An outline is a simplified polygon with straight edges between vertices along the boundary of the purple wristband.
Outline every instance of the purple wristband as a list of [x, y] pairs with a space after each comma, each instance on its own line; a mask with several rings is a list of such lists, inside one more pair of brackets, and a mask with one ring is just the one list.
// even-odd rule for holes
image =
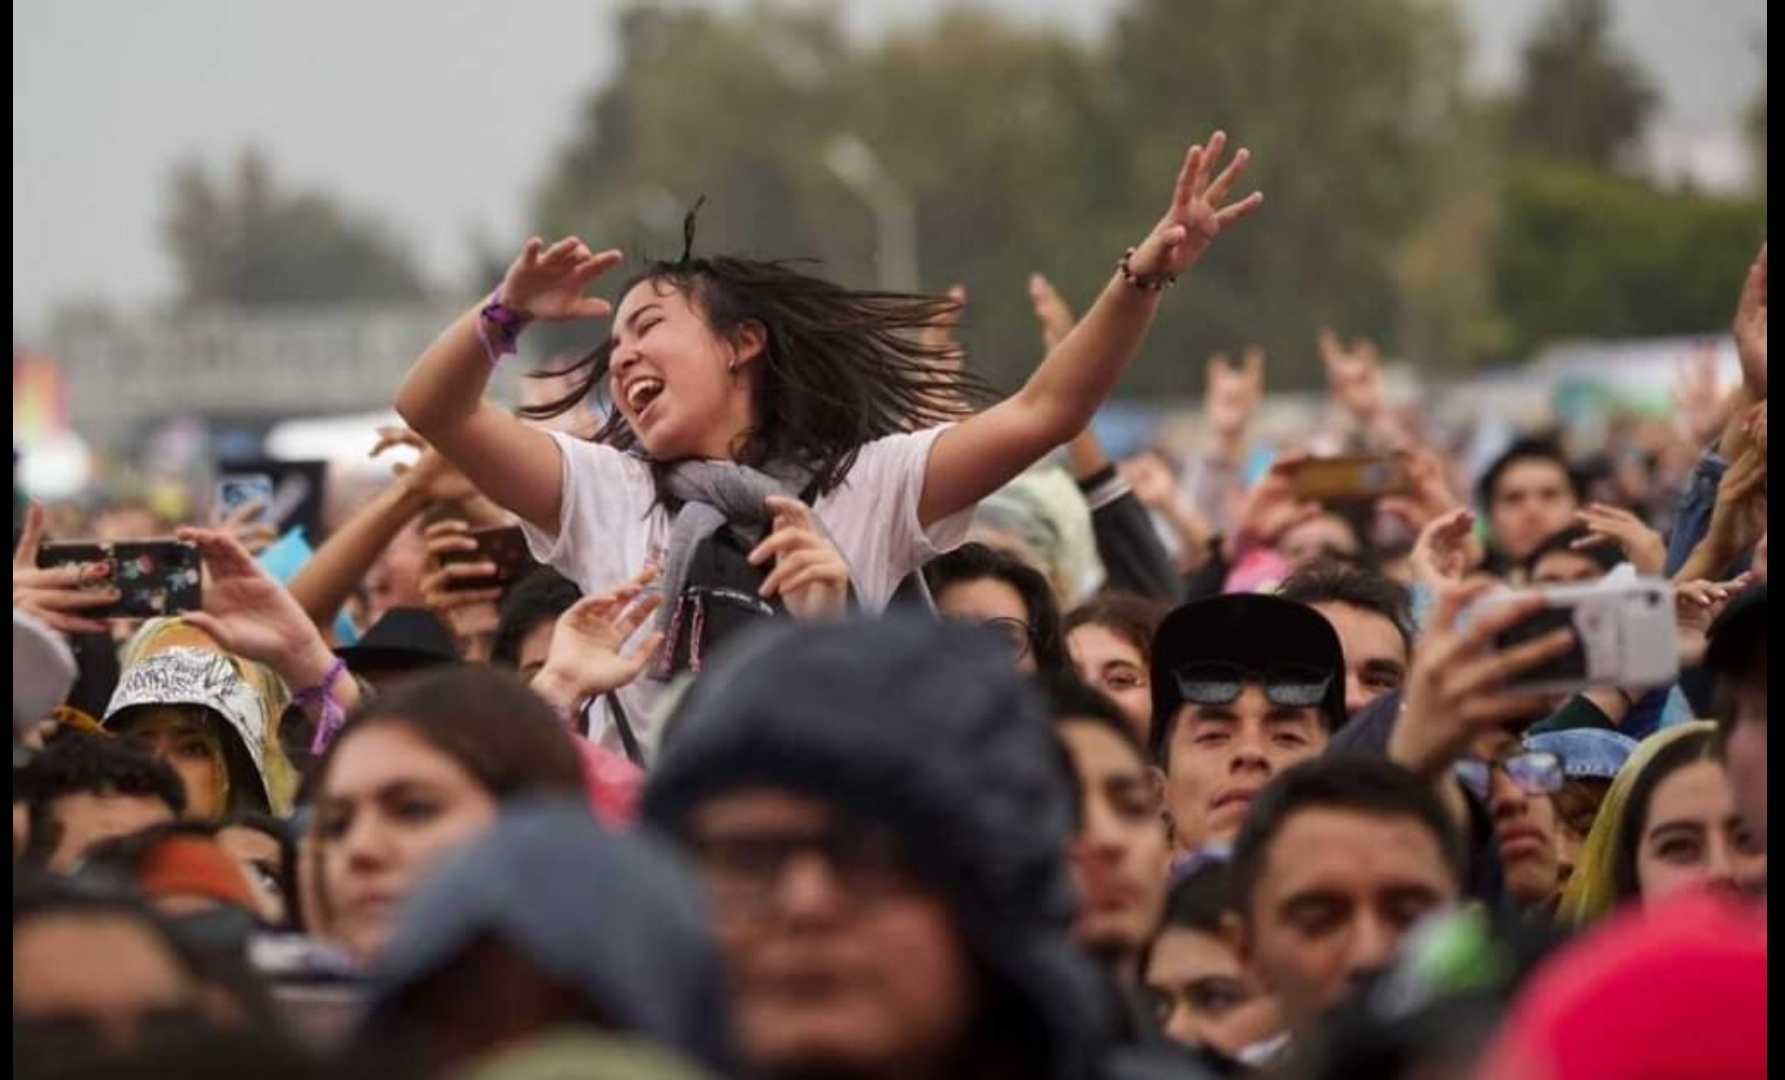
[[301, 708], [314, 704], [320, 704], [320, 714], [311, 748], [312, 755], [320, 755], [325, 751], [345, 722], [344, 710], [332, 694], [333, 687], [346, 669], [345, 661], [337, 657], [317, 683], [296, 692], [292, 695], [291, 703]]
[[[487, 359], [492, 367], [498, 365], [502, 356], [515, 354], [519, 334], [530, 320], [505, 305], [500, 298], [501, 287], [497, 286], [481, 310], [477, 322], [477, 331]], [[493, 341], [485, 323], [493, 323], [500, 332], [499, 341]]]

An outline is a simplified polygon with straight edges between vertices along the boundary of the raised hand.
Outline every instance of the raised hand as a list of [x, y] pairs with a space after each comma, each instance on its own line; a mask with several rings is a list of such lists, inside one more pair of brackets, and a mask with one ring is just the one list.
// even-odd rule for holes
[[1765, 400], [1767, 388], [1767, 247], [1763, 244], [1745, 279], [1733, 326], [1733, 334], [1738, 348], [1745, 384], [1758, 400]]
[[215, 640], [226, 651], [270, 667], [296, 690], [315, 682], [332, 662], [332, 656], [312, 621], [297, 600], [253, 559], [241, 542], [227, 531], [188, 528], [179, 531], [180, 538], [195, 543], [209, 577], [203, 595], [203, 610], [185, 613], [183, 619]]
[[1661, 575], [1665, 567], [1667, 546], [1664, 537], [1628, 510], [1596, 502], [1577, 512], [1577, 521], [1592, 534], [1574, 542], [1571, 547], [1577, 550], [1615, 544], [1621, 549], [1627, 560], [1638, 573], [1647, 576]]
[[1708, 647], [1708, 630], [1711, 625], [1733, 599], [1757, 579], [1755, 574], [1747, 573], [1722, 583], [1699, 580], [1675, 584], [1676, 628], [1680, 652], [1680, 665], [1683, 670], [1701, 664]]
[[1386, 406], [1382, 385], [1379, 354], [1374, 344], [1367, 339], [1361, 339], [1348, 348], [1331, 329], [1321, 329], [1317, 341], [1331, 396], [1339, 407], [1353, 416], [1365, 420], [1379, 417]]
[[1765, 456], [1757, 447], [1750, 447], [1727, 470], [1719, 486], [1709, 531], [1733, 556], [1752, 547], [1766, 531], [1767, 493], [1767, 464]]
[[1227, 202], [1234, 186], [1244, 172], [1250, 159], [1249, 151], [1241, 147], [1231, 162], [1217, 173], [1226, 147], [1227, 135], [1217, 130], [1205, 145], [1193, 145], [1186, 154], [1166, 213], [1127, 261], [1130, 272], [1144, 279], [1176, 278], [1196, 262], [1224, 228], [1252, 213], [1263, 203], [1263, 194], [1256, 191], [1235, 202]]
[[427, 606], [447, 620], [458, 609], [501, 601], [502, 588], [470, 589], [456, 588], [458, 582], [488, 578], [497, 573], [497, 567], [489, 561], [451, 562], [444, 557], [454, 553], [475, 552], [479, 549], [467, 522], [455, 519], [445, 519], [428, 524], [423, 530], [429, 569], [421, 580], [421, 590]]
[[1415, 581], [1436, 593], [1446, 588], [1461, 584], [1472, 567], [1479, 563], [1482, 553], [1473, 531], [1476, 516], [1466, 508], [1460, 507], [1432, 519], [1420, 532], [1409, 559]]
[[1244, 352], [1242, 366], [1236, 368], [1225, 353], [1215, 355], [1207, 364], [1207, 389], [1205, 403], [1205, 416], [1211, 441], [1222, 450], [1234, 450], [1242, 445], [1248, 427], [1262, 401], [1265, 361], [1263, 350], [1255, 345], [1249, 345]]
[[747, 561], [759, 567], [773, 558], [775, 565], [758, 591], [765, 599], [780, 594], [787, 610], [794, 618], [806, 621], [841, 617], [847, 610], [849, 572], [847, 564], [834, 546], [814, 527], [809, 508], [801, 500], [771, 495], [765, 503], [774, 516], [770, 533], [750, 554]]
[[586, 296], [585, 292], [597, 277], [620, 262], [623, 256], [617, 249], [593, 253], [580, 238], [567, 237], [547, 248], [542, 238], [532, 237], [510, 267], [500, 288], [500, 299], [506, 306], [527, 317], [553, 321], [605, 317], [612, 313], [608, 301]]
[[378, 431], [378, 439], [368, 456], [375, 458], [394, 447], [405, 446], [420, 450], [420, 455], [413, 465], [400, 463], [393, 465], [392, 470], [401, 482], [430, 502], [441, 503], [465, 503], [479, 497], [481, 493], [462, 473], [419, 435], [404, 427], [380, 427]]
[[1052, 352], [1066, 337], [1076, 325], [1076, 318], [1071, 309], [1048, 279], [1038, 273], [1032, 273], [1029, 279], [1029, 293], [1036, 317], [1041, 327], [1044, 347], [1047, 352]]
[[546, 662], [533, 684], [535, 690], [561, 708], [576, 708], [588, 699], [628, 685], [640, 675], [663, 640], [662, 633], [653, 633], [630, 652], [622, 652], [625, 643], [660, 605], [661, 596], [643, 594], [646, 587], [661, 573], [659, 567], [649, 564], [628, 582], [612, 591], [584, 597], [558, 617]]
[[268, 508], [259, 500], [253, 500], [236, 508], [226, 516], [215, 516], [212, 527], [233, 536], [251, 556], [258, 556], [278, 538], [277, 528], [269, 522], [256, 518]]
[[1480, 580], [1441, 588], [1431, 622], [1424, 631], [1407, 681], [1402, 711], [1389, 738], [1388, 758], [1413, 771], [1435, 779], [1464, 754], [1477, 736], [1506, 723], [1530, 717], [1546, 710], [1550, 696], [1506, 689], [1518, 676], [1565, 652], [1573, 645], [1573, 631], [1565, 627], [1508, 649], [1497, 648], [1496, 637], [1546, 606], [1543, 596], [1532, 594], [1508, 603], [1461, 625], [1464, 610], [1498, 586], [1492, 581]]
[[1272, 545], [1289, 529], [1321, 513], [1320, 503], [1297, 497], [1293, 477], [1295, 468], [1308, 458], [1308, 454], [1297, 452], [1281, 456], [1261, 480], [1248, 491], [1236, 519], [1233, 534], [1228, 538], [1229, 557], [1235, 557], [1252, 548]]
[[13, 559], [12, 592], [13, 607], [29, 614], [53, 629], [66, 633], [107, 633], [110, 629], [105, 621], [86, 617], [82, 613], [114, 603], [120, 597], [117, 590], [105, 584], [111, 577], [114, 568], [106, 563], [68, 564], [51, 568], [37, 567], [44, 526], [44, 512], [41, 505], [34, 502], [29, 506]]

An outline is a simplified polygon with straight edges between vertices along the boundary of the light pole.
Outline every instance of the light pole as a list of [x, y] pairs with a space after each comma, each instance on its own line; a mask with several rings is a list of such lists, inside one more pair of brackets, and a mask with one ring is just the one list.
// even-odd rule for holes
[[834, 174], [868, 205], [876, 220], [877, 232], [876, 258], [881, 288], [894, 291], [915, 292], [919, 289], [915, 211], [910, 195], [889, 175], [872, 149], [857, 134], [845, 133], [834, 137], [826, 151], [826, 162]]

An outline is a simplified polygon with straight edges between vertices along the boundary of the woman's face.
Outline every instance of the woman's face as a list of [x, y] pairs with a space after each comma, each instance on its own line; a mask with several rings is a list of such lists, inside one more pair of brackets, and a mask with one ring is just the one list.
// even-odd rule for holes
[[1102, 691], [1118, 705], [1144, 746], [1147, 742], [1151, 724], [1151, 697], [1147, 662], [1139, 647], [1125, 637], [1102, 625], [1087, 623], [1072, 630], [1067, 639], [1068, 650], [1075, 669], [1084, 683]]
[[1033, 647], [1033, 630], [1024, 598], [1013, 586], [997, 578], [979, 578], [952, 583], [936, 597], [939, 612], [947, 618], [984, 625], [1007, 636], [1019, 671], [1025, 674], [1035, 674], [1037, 667]]
[[728, 459], [736, 437], [751, 426], [749, 366], [761, 348], [760, 335], [737, 348], [714, 335], [702, 311], [680, 289], [648, 280], [629, 290], [616, 313], [609, 389], [614, 402], [651, 457], [661, 462], [692, 458]]
[[1679, 769], [1661, 781], [1652, 792], [1643, 833], [1637, 847], [1636, 875], [1641, 899], [1647, 904], [1688, 888], [1705, 885], [1728, 890], [1751, 890], [1766, 880], [1766, 850], [1738, 816], [1727, 774], [1719, 761], [1699, 760]]
[[403, 723], [382, 722], [347, 735], [332, 761], [317, 803], [315, 829], [321, 852], [321, 890], [331, 933], [363, 961], [376, 956], [392, 932], [397, 910], [441, 856], [461, 846], [491, 826], [497, 817], [497, 800], [458, 762], [424, 740], [414, 729]]
[[287, 917], [283, 888], [284, 864], [282, 847], [274, 837], [256, 828], [235, 825], [220, 830], [217, 835], [217, 843], [236, 860], [250, 884], [257, 898], [260, 916], [271, 926], [283, 925]]
[[147, 706], [122, 729], [121, 734], [132, 747], [171, 766], [182, 782], [186, 799], [185, 818], [196, 820], [211, 820], [221, 816], [227, 807], [228, 788], [226, 771], [220, 757], [220, 748], [206, 731], [200, 718], [176, 706]]

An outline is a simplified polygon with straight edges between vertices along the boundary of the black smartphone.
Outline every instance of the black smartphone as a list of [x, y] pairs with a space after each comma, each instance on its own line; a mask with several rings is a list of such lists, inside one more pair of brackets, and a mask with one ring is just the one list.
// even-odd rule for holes
[[201, 564], [197, 546], [184, 541], [167, 540], [111, 543], [79, 542], [45, 544], [38, 553], [38, 566], [45, 568], [79, 564], [112, 562], [114, 569], [110, 578], [95, 579], [83, 587], [97, 589], [116, 588], [121, 596], [112, 604], [79, 612], [83, 616], [102, 619], [154, 618], [202, 608]]

